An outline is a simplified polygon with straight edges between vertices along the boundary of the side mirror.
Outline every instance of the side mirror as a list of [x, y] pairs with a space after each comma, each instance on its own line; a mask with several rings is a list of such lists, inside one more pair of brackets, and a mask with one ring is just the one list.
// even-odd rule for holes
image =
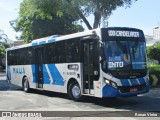
[[101, 57], [101, 61], [100, 62], [104, 61], [106, 59], [104, 49], [105, 48], [101, 47], [99, 49], [99, 53]]
[[103, 48], [101, 47], [99, 48], [100, 54], [101, 57], [105, 55], [104, 52]]

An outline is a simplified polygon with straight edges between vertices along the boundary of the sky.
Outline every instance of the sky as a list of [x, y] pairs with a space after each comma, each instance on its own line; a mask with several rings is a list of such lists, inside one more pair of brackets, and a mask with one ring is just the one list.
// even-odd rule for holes
[[1, 15], [0, 20], [0, 29], [4, 31], [5, 34], [7, 34], [8, 38], [12, 40], [16, 40], [15, 37], [15, 36], [20, 35], [16, 33], [11, 26], [9, 22], [10, 21], [15, 20], [18, 16], [19, 7], [20, 3], [24, 0], [0, 0], [0, 17]]
[[[115, 26], [124, 27], [132, 27], [141, 29], [144, 31], [145, 35], [153, 35], [153, 28], [160, 26], [160, 13], [159, 15], [160, 9], [160, 0], [138, 0], [138, 1], [132, 4], [130, 8], [121, 7], [117, 8], [109, 18], [108, 20], [109, 26], [110, 27], [117, 27]], [[0, 29], [4, 31], [5, 34], [7, 34], [8, 38], [12, 40], [16, 40], [15, 37], [16, 36], [20, 34], [21, 33], [16, 33], [11, 26], [10, 27], [9, 21], [14, 20], [18, 17], [19, 6], [20, 4], [23, 0], [0, 0], [0, 13], [1, 17], [0, 22]], [[93, 22], [93, 17], [89, 17], [88, 19], [92, 24]], [[86, 28], [84, 24], [82, 24], [82, 25]]]
[[132, 5], [131, 7], [126, 9], [124, 7], [122, 8], [118, 8], [115, 12], [114, 10], [113, 15], [110, 16], [109, 21], [109, 26], [123, 26], [139, 28], [143, 30], [146, 35], [153, 35], [153, 28], [160, 26], [160, 0], [139, 0], [133, 4]]

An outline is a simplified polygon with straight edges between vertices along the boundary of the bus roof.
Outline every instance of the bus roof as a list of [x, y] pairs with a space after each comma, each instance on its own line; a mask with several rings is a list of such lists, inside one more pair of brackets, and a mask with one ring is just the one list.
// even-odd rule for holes
[[34, 40], [30, 43], [18, 46], [10, 47], [12, 48], [7, 48], [7, 50], [12, 50], [22, 48], [33, 46], [41, 45], [43, 44], [50, 43], [58, 41], [67, 40], [67, 39], [76, 38], [90, 36], [99, 34], [100, 30], [101, 29], [92, 29], [94, 30], [90, 30], [76, 33], [65, 35], [54, 35], [38, 39]]
[[65, 35], [54, 35], [46, 37], [41, 38], [39, 39], [33, 40], [31, 43], [18, 46], [10, 47], [12, 48], [7, 48], [7, 50], [12, 50], [22, 48], [33, 46], [42, 45], [47, 43], [51, 43], [53, 42], [65, 40], [74, 38], [78, 38], [83, 37], [95, 35], [100, 37], [100, 39], [102, 39], [100, 33], [101, 35], [101, 29], [111, 30], [112, 29], [114, 30], [117, 29], [125, 30], [123, 29], [127, 30], [125, 29], [129, 30], [142, 31], [142, 30], [136, 28], [122, 27], [110, 27], [106, 28], [99, 28], [91, 30], [81, 32]]

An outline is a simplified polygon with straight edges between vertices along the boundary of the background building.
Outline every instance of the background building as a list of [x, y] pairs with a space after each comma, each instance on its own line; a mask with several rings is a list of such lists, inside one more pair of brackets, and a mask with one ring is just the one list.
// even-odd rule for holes
[[153, 39], [156, 40], [160, 40], [160, 27], [155, 27], [153, 30]]

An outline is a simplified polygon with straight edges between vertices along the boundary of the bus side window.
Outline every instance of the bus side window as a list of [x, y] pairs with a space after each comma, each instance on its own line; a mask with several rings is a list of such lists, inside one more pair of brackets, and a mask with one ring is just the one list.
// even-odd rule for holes
[[55, 45], [54, 44], [56, 43], [50, 43], [52, 44], [48, 44], [46, 47], [45, 52], [45, 63], [54, 63], [55, 61]]
[[14, 56], [13, 51], [10, 51], [10, 56], [9, 54], [10, 59], [9, 62], [10, 60], [9, 65], [13, 65], [14, 64], [13, 61], [14, 63], [13, 59], [14, 61]]
[[65, 41], [58, 41], [60, 42], [56, 42], [55, 47], [55, 56], [56, 58], [55, 63], [65, 63], [66, 61], [66, 54], [65, 45]]
[[27, 52], [28, 58], [28, 63], [26, 64], [32, 64], [32, 49], [30, 47], [27, 51], [29, 52]]
[[66, 51], [66, 57], [67, 63], [74, 62], [79, 62], [80, 60], [80, 55], [79, 51], [80, 53], [79, 46], [79, 40], [77, 39], [71, 39], [73, 40], [68, 40], [66, 43], [66, 49], [67, 53]]
[[23, 53], [23, 49], [19, 51], [19, 57], [18, 61], [19, 65], [23, 65], [23, 59], [24, 61], [23, 56], [24, 56]]
[[7, 51], [7, 61], [8, 59], [7, 63], [8, 65], [12, 65], [12, 56], [11, 51]]
[[[99, 72], [100, 74], [99, 65], [99, 51], [100, 47], [99, 49], [99, 44], [98, 40], [96, 40], [93, 45], [93, 68], [95, 72], [96, 70], [96, 75], [94, 72], [94, 80], [98, 80], [100, 75]], [[105, 58], [104, 57], [104, 59], [105, 59]]]
[[17, 63], [17, 55], [15, 49], [13, 52], [13, 65], [16, 65]]
[[24, 63], [22, 64], [26, 65], [28, 62], [28, 54], [27, 49], [25, 49], [23, 50], [24, 58]]

